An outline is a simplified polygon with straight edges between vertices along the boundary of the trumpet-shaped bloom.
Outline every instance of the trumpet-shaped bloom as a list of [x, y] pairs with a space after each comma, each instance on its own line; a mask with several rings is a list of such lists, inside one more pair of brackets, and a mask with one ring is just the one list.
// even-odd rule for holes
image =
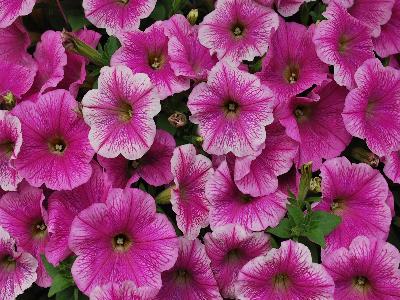
[[295, 14], [299, 11], [300, 6], [304, 3], [310, 2], [314, 0], [254, 0], [260, 4], [265, 5], [269, 7], [271, 7], [275, 6], [280, 15], [287, 17], [291, 16]]
[[0, 200], [0, 226], [9, 232], [12, 237], [16, 240], [18, 247], [34, 256], [38, 262], [37, 277], [36, 283], [42, 287], [46, 287], [50, 286], [52, 281], [45, 268], [42, 261], [41, 256], [45, 251], [46, 244], [48, 243], [47, 214], [42, 203], [45, 198], [41, 189], [30, 186], [24, 182], [20, 187], [18, 192], [10, 192], [2, 196]]
[[199, 27], [199, 40], [205, 47], [209, 48], [212, 53], [216, 53], [219, 59], [227, 60], [238, 66], [242, 60], [252, 61], [255, 57], [264, 55], [268, 49], [268, 44], [272, 29], [276, 29], [279, 23], [277, 14], [269, 8], [262, 6], [251, 0], [243, 0], [239, 1], [233, 0], [218, 0], [214, 11], [205, 16], [203, 21]]
[[257, 257], [246, 264], [241, 270], [238, 277], [237, 288], [238, 299], [242, 300], [249, 299], [255, 300], [272, 299], [331, 299], [334, 291], [334, 284], [332, 278], [321, 265], [312, 262], [310, 250], [304, 245], [290, 240], [282, 242], [280, 249], [271, 249], [267, 255]]
[[204, 246], [198, 239], [191, 240], [181, 237], [179, 240], [179, 250], [177, 260], [173, 268], [162, 273], [162, 279], [163, 285], [157, 296], [153, 299], [158, 300], [179, 300], [183, 299], [188, 300], [207, 299], [222, 300], [214, 275], [210, 267], [210, 260], [207, 256]]
[[212, 233], [207, 233], [204, 238], [205, 248], [208, 256], [211, 260], [211, 268], [214, 273], [223, 297], [232, 299], [236, 298], [235, 287], [235, 283], [239, 272], [244, 265], [254, 258], [259, 256], [266, 255], [271, 248], [268, 235], [261, 232], [252, 232], [245, 230], [242, 226], [230, 224], [225, 226], [215, 228]]
[[11, 25], [19, 16], [23, 16], [27, 15], [31, 13], [36, 2], [36, 0], [0, 0], [0, 28], [5, 28]]
[[21, 124], [17, 117], [11, 115], [8, 111], [4, 111], [0, 110], [0, 188], [4, 190], [10, 190], [15, 191], [17, 187], [18, 183], [22, 181], [22, 177], [19, 175], [14, 166], [14, 161], [20, 151], [22, 140]]
[[396, 70], [391, 67], [383, 67], [381, 63], [378, 59], [372, 59], [365, 62], [356, 72], [355, 77], [357, 87], [347, 95], [343, 115], [344, 124], [349, 133], [359, 138], [366, 140], [368, 146], [370, 150], [381, 157], [394, 151], [400, 150], [400, 106], [398, 105], [400, 100], [400, 71]]
[[326, 238], [327, 246], [323, 252], [328, 255], [333, 251], [341, 247], [348, 247], [353, 239], [360, 234], [385, 240], [389, 231], [391, 220], [391, 212], [387, 203], [388, 195], [388, 186], [383, 176], [376, 170], [366, 164], [351, 164], [344, 156], [326, 161], [321, 167], [322, 187], [322, 200], [314, 209], [330, 212], [341, 217], [341, 223]]
[[69, 247], [77, 256], [71, 270], [74, 279], [79, 289], [86, 294], [90, 294], [94, 287], [112, 282], [133, 281], [136, 286], [149, 286], [157, 289], [161, 288], [161, 272], [170, 269], [175, 263], [178, 253], [178, 241], [173, 227], [165, 215], [156, 213], [155, 200], [148, 194], [138, 189], [111, 189], [106, 203], [96, 203], [81, 212], [73, 221], [69, 241]]
[[198, 26], [192, 26], [186, 18], [182, 15], [176, 14], [167, 21], [165, 28], [165, 34], [169, 37], [168, 46], [168, 54], [170, 58], [170, 64], [176, 76], [183, 76], [195, 80], [206, 80], [208, 72], [216, 64], [217, 60], [215, 56], [211, 56], [209, 49], [200, 44], [198, 37]]
[[154, 296], [157, 292], [157, 290], [147, 287], [138, 287], [131, 281], [126, 281], [121, 283], [109, 283], [103, 286], [98, 286], [92, 290], [90, 296], [90, 300], [150, 300], [154, 298]]
[[223, 161], [207, 182], [206, 187], [206, 194], [210, 204], [210, 225], [212, 229], [216, 227], [228, 224], [239, 224], [248, 229], [254, 231], [260, 231], [265, 229], [270, 226], [275, 227], [286, 213], [286, 195], [278, 191], [274, 193], [258, 197], [253, 197], [247, 194], [240, 192], [233, 180], [230, 170], [226, 161]]
[[334, 78], [337, 83], [350, 89], [355, 87], [354, 75], [359, 66], [366, 60], [374, 57], [372, 41], [367, 27], [358, 20], [348, 14], [344, 7], [332, 1], [324, 15], [328, 20], [321, 21], [317, 26], [313, 40], [314, 41], [318, 57], [324, 62], [334, 66]]
[[122, 188], [128, 187], [133, 183], [137, 182], [139, 178], [143, 178], [148, 183], [155, 186], [159, 186], [170, 183], [173, 179], [173, 176], [171, 172], [171, 160], [176, 144], [172, 135], [163, 130], [158, 129], [154, 141], [148, 152], [141, 158], [133, 161], [125, 159], [124, 157], [120, 156], [110, 159], [99, 156], [97, 158], [100, 164], [106, 169], [107, 175], [112, 183], [113, 187]]
[[231, 152], [235, 155], [240, 157], [253, 154], [257, 151], [264, 142], [266, 137], [265, 126], [273, 122], [273, 118], [272, 111], [273, 101], [271, 93], [266, 87], [262, 87], [259, 80], [256, 76], [240, 70], [225, 63], [220, 62], [210, 72], [207, 83], [201, 83], [194, 87], [189, 97], [188, 106], [192, 114], [190, 120], [194, 123], [199, 125], [200, 134], [204, 138], [203, 149], [210, 154], [221, 155]]
[[140, 20], [149, 16], [155, 7], [157, 0], [136, 0], [132, 1], [128, 0], [83, 0], [82, 6], [83, 6], [86, 18], [97, 27], [106, 29], [109, 34], [121, 34], [122, 32], [131, 31], [139, 28]]
[[279, 27], [273, 35], [271, 39], [271, 47], [263, 61], [262, 66], [262, 71], [257, 74], [261, 81], [273, 91], [274, 95], [279, 101], [279, 103], [285, 102], [295, 95], [300, 93], [311, 87], [314, 84], [320, 84], [326, 79], [328, 71], [328, 67], [317, 57], [312, 39], [315, 27], [312, 26], [308, 28], [303, 25], [295, 23], [287, 23], [284, 19], [280, 19]]
[[396, 151], [391, 153], [384, 157], [384, 161], [385, 165], [383, 170], [386, 176], [394, 182], [396, 183], [400, 183], [400, 151]]
[[121, 154], [127, 159], [134, 160], [141, 158], [150, 148], [154, 140], [156, 132], [156, 127], [153, 118], [160, 110], [160, 100], [155, 91], [149, 77], [145, 74], [134, 74], [128, 67], [122, 66], [114, 67], [102, 67], [99, 79], [99, 88], [89, 91], [84, 97], [82, 101], [83, 106], [82, 110], [85, 121], [91, 128], [89, 134], [89, 139], [92, 146], [99, 155], [109, 158], [114, 158]]
[[121, 36], [122, 47], [116, 51], [111, 60], [111, 65], [114, 66], [120, 64], [126, 65], [135, 73], [144, 73], [148, 75], [151, 81], [155, 86], [160, 97], [164, 99], [172, 95], [189, 89], [190, 85], [190, 80], [182, 76], [176, 76], [171, 66], [171, 60], [168, 54], [168, 38], [165, 34], [166, 23], [159, 21], [147, 28], [144, 32], [136, 31], [127, 33]]
[[388, 243], [372, 238], [368, 238], [364, 236], [357, 236], [351, 243], [348, 248], [341, 248], [337, 250], [323, 260], [323, 265], [332, 277], [335, 283], [334, 299], [374, 300], [379, 299], [392, 300], [400, 298], [400, 273], [399, 269], [400, 257], [399, 251], [395, 247]]
[[55, 90], [42, 95], [35, 104], [26, 100], [15, 107], [13, 113], [20, 119], [22, 127], [23, 141], [19, 155], [15, 162], [18, 173], [32, 185], [38, 187], [44, 183], [48, 188], [56, 190], [67, 189], [72, 189], [88, 181], [91, 175], [92, 169], [89, 163], [94, 154], [88, 139], [89, 128], [77, 112], [78, 104], [68, 92], [63, 90]]
[[208, 158], [200, 154], [196, 155], [196, 150], [192, 143], [175, 148], [171, 161], [171, 170], [173, 174], [176, 187], [171, 192], [171, 200], [172, 208], [176, 215], [177, 224], [179, 228], [187, 238], [194, 239], [198, 236], [200, 229], [206, 227], [209, 223], [209, 205], [205, 191], [205, 185], [207, 181], [213, 173], [212, 164]]

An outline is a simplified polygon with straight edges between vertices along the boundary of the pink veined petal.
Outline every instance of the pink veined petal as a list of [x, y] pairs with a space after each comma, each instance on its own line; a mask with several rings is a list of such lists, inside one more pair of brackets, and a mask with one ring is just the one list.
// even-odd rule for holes
[[11, 25], [19, 16], [23, 16], [27, 15], [31, 13], [36, 2], [36, 0], [0, 0], [0, 28], [5, 28]]
[[149, 300], [153, 299], [158, 290], [152, 288], [146, 287], [138, 287], [131, 281], [125, 281], [121, 283], [108, 283], [102, 286], [98, 286], [92, 290], [90, 296], [90, 300], [143, 300]]
[[383, 170], [386, 176], [388, 176], [392, 181], [396, 183], [400, 183], [400, 151], [396, 151], [391, 153], [384, 157], [384, 161], [385, 165]]

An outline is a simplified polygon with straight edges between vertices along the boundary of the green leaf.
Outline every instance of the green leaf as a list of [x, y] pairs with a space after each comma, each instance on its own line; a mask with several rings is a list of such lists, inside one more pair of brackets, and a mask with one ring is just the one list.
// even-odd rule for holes
[[50, 288], [48, 293], [48, 297], [51, 297], [56, 294], [74, 285], [73, 281], [70, 280], [59, 274], [52, 278], [52, 284]]
[[290, 238], [292, 235], [291, 231], [291, 227], [292, 227], [289, 219], [285, 218], [281, 220], [281, 221], [277, 226], [273, 228], [269, 228], [267, 231], [281, 238]]
[[306, 201], [309, 203], [315, 203], [320, 201], [321, 200], [321, 196], [314, 196], [310, 197], [307, 197]]
[[46, 258], [45, 255], [41, 255], [42, 260], [46, 270], [49, 275], [53, 278], [59, 274], [59, 273], [56, 267], [49, 263]]
[[185, 1], [186, 0], [173, 0], [172, 3], [172, 8], [171, 15], [172, 15], [179, 11], [183, 8]]
[[90, 23], [85, 17], [83, 11], [77, 10], [72, 10], [68, 12], [66, 12], [67, 16], [67, 19], [73, 31], [76, 31], [90, 24]]
[[75, 289], [72, 287], [68, 287], [70, 288], [65, 289], [62, 291], [56, 294], [56, 300], [69, 300], [73, 299], [74, 291]]
[[314, 229], [305, 233], [304, 235], [311, 241], [317, 244], [323, 248], [325, 248], [326, 245], [324, 235], [320, 229], [316, 228], [317, 229]]
[[288, 214], [289, 217], [292, 221], [293, 219], [294, 224], [299, 225], [303, 225], [304, 223], [305, 216], [303, 211], [298, 207], [294, 205], [291, 204], [287, 206]]
[[313, 211], [310, 217], [310, 221], [309, 226], [310, 229], [316, 229], [316, 228], [320, 229], [323, 234], [326, 235], [330, 234], [340, 223], [341, 222], [341, 218], [342, 217], [322, 211]]
[[168, 116], [167, 116], [164, 114], [160, 114], [157, 116], [156, 123], [156, 127], [160, 129], [163, 129], [173, 135], [175, 134], [177, 129], [170, 124], [168, 120]]
[[106, 58], [108, 61], [110, 60], [112, 55], [118, 50], [121, 45], [117, 38], [113, 36], [110, 36], [104, 46], [104, 54]]
[[326, 9], [326, 5], [323, 3], [319, 3], [314, 7], [313, 11], [310, 12], [310, 16], [312, 17], [314, 23], [318, 21], [326, 19], [322, 14], [324, 13]]
[[158, 20], [165, 20], [167, 17], [167, 11], [165, 7], [162, 3], [158, 2], [156, 6], [152, 13], [151, 12], [150, 18], [157, 21]]

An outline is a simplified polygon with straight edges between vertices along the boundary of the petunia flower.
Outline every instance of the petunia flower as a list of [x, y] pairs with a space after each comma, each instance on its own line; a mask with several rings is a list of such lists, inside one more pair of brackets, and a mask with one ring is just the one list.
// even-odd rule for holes
[[285, 102], [297, 94], [301, 93], [309, 88], [314, 84], [320, 84], [327, 78], [328, 70], [328, 66], [321, 62], [317, 56], [315, 51], [315, 47], [312, 41], [312, 37], [314, 33], [315, 25], [308, 28], [303, 25], [297, 23], [287, 22], [281, 18], [279, 23], [279, 27], [273, 35], [272, 34], [270, 49], [267, 54], [262, 63], [262, 71], [257, 74], [261, 81], [270, 88], [280, 103]]
[[106, 29], [108, 34], [112, 35], [120, 34], [127, 31], [132, 31], [138, 29], [140, 24], [140, 20], [148, 17], [154, 9], [157, 1], [155, 0], [117, 0], [113, 1], [107, 0], [83, 0], [82, 6], [83, 6], [86, 18], [97, 27]]
[[19, 16], [23, 16], [27, 15], [31, 13], [36, 2], [36, 0], [0, 0], [0, 28], [5, 28], [11, 25]]
[[161, 288], [161, 272], [170, 269], [175, 263], [178, 253], [178, 241], [173, 227], [165, 215], [156, 213], [155, 200], [148, 194], [138, 189], [112, 189], [109, 193], [106, 203], [96, 203], [81, 212], [73, 221], [69, 238], [69, 247], [77, 256], [71, 270], [74, 279], [79, 289], [86, 294], [90, 294], [94, 287], [112, 282], [133, 281], [136, 286], [149, 286], [157, 289]]
[[15, 191], [19, 182], [21, 182], [23, 178], [19, 175], [14, 166], [14, 161], [19, 154], [22, 143], [22, 139], [21, 124], [18, 118], [12, 115], [7, 111], [0, 110], [0, 188], [7, 191]]
[[45, 250], [47, 260], [54, 265], [58, 265], [62, 261], [72, 254], [68, 246], [68, 238], [70, 233], [71, 225], [75, 217], [82, 211], [94, 203], [105, 203], [110, 189], [111, 189], [111, 184], [104, 172], [98, 164], [93, 161], [92, 166], [93, 171], [89, 181], [81, 185], [70, 191], [56, 191], [51, 194], [48, 201], [48, 230], [50, 238]]
[[226, 154], [230, 152], [239, 157], [252, 154], [258, 151], [260, 147], [264, 142], [266, 137], [265, 126], [273, 122], [272, 107], [274, 104], [270, 90], [268, 88], [261, 86], [259, 79], [255, 76], [224, 63], [220, 62], [213, 68], [209, 74], [207, 83], [201, 83], [194, 87], [189, 97], [188, 106], [192, 114], [190, 120], [194, 123], [199, 125], [199, 130], [201, 135], [204, 139], [203, 148], [207, 153], [218, 155]]
[[332, 2], [323, 14], [328, 20], [323, 20], [317, 25], [313, 39], [316, 49], [318, 57], [324, 62], [334, 66], [334, 78], [337, 83], [350, 89], [355, 87], [354, 75], [359, 66], [366, 60], [374, 57], [372, 41], [367, 27], [348, 13], [345, 8], [334, 2]]
[[288, 172], [293, 164], [293, 158], [297, 155], [298, 149], [298, 144], [286, 135], [284, 127], [278, 123], [274, 123], [266, 127], [267, 138], [263, 149], [259, 151], [259, 155], [251, 155], [235, 159], [234, 176], [234, 180], [238, 188], [241, 192], [255, 197], [262, 196], [275, 192], [278, 187], [278, 176]]
[[122, 188], [128, 187], [133, 183], [137, 182], [139, 178], [143, 178], [148, 183], [154, 186], [159, 186], [170, 183], [173, 179], [173, 176], [171, 172], [171, 160], [176, 144], [173, 136], [164, 130], [158, 129], [153, 143], [149, 150], [140, 158], [136, 160], [128, 160], [120, 155], [120, 156], [111, 159], [97, 156], [98, 161], [106, 171], [109, 178], [112, 183], [113, 187]]
[[396, 183], [400, 183], [400, 149], [399, 151], [395, 151], [391, 153], [390, 153], [384, 157], [384, 161], [385, 165], [383, 170], [386, 176], [394, 182]]
[[0, 227], [0, 295], [2, 296], [2, 300], [13, 300], [31, 286], [36, 280], [37, 276], [36, 271], [38, 264], [37, 260], [29, 253], [21, 251], [18, 249], [14, 239], [10, 237], [9, 233]]
[[218, 58], [229, 61], [237, 66], [244, 60], [252, 61], [257, 56], [262, 56], [267, 52], [272, 29], [276, 29], [279, 23], [277, 14], [272, 9], [258, 4], [254, 1], [250, 0], [243, 0], [239, 1], [233, 0], [218, 0], [214, 11], [205, 16], [202, 22], [199, 26], [199, 41], [206, 47], [210, 49], [211, 53], [216, 53]]
[[54, 90], [43, 95], [34, 103], [25, 100], [14, 108], [13, 113], [20, 119], [22, 126], [23, 142], [20, 153], [15, 161], [15, 165], [18, 172], [23, 177], [32, 185], [38, 187], [44, 184], [49, 188], [55, 190], [72, 189], [88, 181], [91, 175], [92, 169], [89, 163], [95, 153], [89, 144], [88, 135], [89, 129], [77, 112], [78, 104], [68, 92], [63, 90]]
[[206, 185], [206, 194], [210, 204], [210, 225], [212, 229], [228, 224], [239, 224], [248, 229], [254, 231], [260, 231], [265, 229], [270, 226], [275, 227], [284, 216], [286, 212], [286, 195], [278, 191], [274, 193], [258, 197], [253, 197], [248, 194], [241, 193], [234, 182], [233, 177], [226, 161], [224, 161], [218, 167], [213, 176], [211, 176]]
[[205, 235], [204, 240], [206, 252], [211, 261], [211, 268], [214, 273], [223, 297], [232, 299], [236, 298], [235, 287], [235, 283], [239, 272], [244, 265], [254, 258], [259, 256], [266, 255], [271, 248], [268, 234], [260, 232], [252, 232], [245, 230], [242, 226], [238, 225], [228, 224], [228, 225], [215, 228], [212, 232]]
[[286, 103], [281, 105], [277, 112], [279, 121], [286, 129], [287, 135], [299, 143], [299, 150], [294, 162], [299, 169], [301, 165], [313, 161], [313, 170], [318, 170], [322, 163], [322, 160], [337, 157], [346, 147], [350, 142], [351, 136], [347, 131], [343, 123], [342, 114], [346, 97], [348, 92], [346, 88], [338, 86], [333, 80], [328, 80], [313, 90], [313, 92], [306, 97], [293, 97]]
[[328, 256], [333, 251], [341, 247], [348, 247], [353, 239], [360, 234], [385, 240], [389, 231], [391, 220], [391, 212], [387, 203], [388, 195], [388, 185], [384, 178], [379, 172], [368, 165], [363, 163], [355, 164], [350, 163], [346, 157], [339, 157], [325, 161], [321, 168], [322, 186], [322, 199], [314, 209], [330, 212], [341, 217], [341, 222], [326, 238], [327, 246], [323, 251], [324, 256]]
[[154, 299], [154, 295], [159, 291], [152, 288], [146, 287], [138, 287], [131, 281], [125, 281], [121, 283], [109, 283], [103, 286], [98, 286], [93, 289], [90, 295], [90, 300], [149, 300]]
[[38, 262], [37, 277], [36, 283], [42, 287], [49, 287], [53, 281], [48, 274], [43, 264], [41, 257], [44, 254], [46, 245], [48, 242], [47, 217], [47, 213], [43, 207], [43, 202], [45, 198], [41, 189], [30, 186], [25, 182], [19, 186], [19, 192], [10, 192], [2, 196], [0, 200], [0, 226], [9, 232], [11, 236], [15, 239], [17, 244], [20, 249], [33, 255]]
[[394, 151], [400, 150], [400, 106], [398, 105], [400, 100], [400, 72], [391, 67], [383, 67], [381, 63], [378, 59], [372, 59], [367, 61], [356, 71], [355, 79], [358, 86], [347, 95], [343, 115], [344, 124], [349, 133], [361, 139], [365, 139], [370, 150], [379, 156], [383, 156]]
[[284, 16], [282, 17], [287, 17], [291, 16], [295, 14], [299, 11], [300, 7], [303, 3], [307, 3], [315, 0], [254, 0], [260, 4], [265, 5], [269, 7], [276, 7], [276, 8], [280, 15]]
[[170, 64], [176, 76], [183, 76], [195, 80], [206, 80], [208, 73], [217, 62], [216, 56], [210, 56], [209, 49], [200, 44], [198, 37], [198, 26], [192, 26], [186, 18], [182, 15], [176, 14], [169, 19], [166, 23], [165, 32], [169, 39], [168, 44], [168, 54], [170, 58]]
[[200, 229], [206, 227], [209, 223], [209, 205], [205, 191], [205, 184], [212, 174], [213, 170], [211, 162], [208, 158], [200, 154], [196, 155], [196, 150], [192, 143], [175, 148], [171, 161], [171, 169], [176, 187], [171, 190], [171, 200], [172, 208], [176, 215], [177, 224], [179, 228], [188, 239], [194, 239], [198, 236]]
[[89, 138], [91, 144], [95, 151], [100, 155], [109, 158], [114, 158], [121, 154], [127, 159], [134, 160], [141, 158], [149, 149], [154, 140], [156, 132], [156, 127], [153, 117], [161, 110], [160, 101], [150, 80], [146, 74], [135, 74], [128, 68], [124, 66], [118, 66], [114, 67], [103, 67], [98, 81], [100, 85], [98, 89], [90, 90], [84, 97], [82, 101], [83, 106], [82, 110], [85, 121], [90, 127]]
[[341, 248], [337, 250], [323, 260], [323, 264], [325, 268], [332, 277], [335, 283], [334, 299], [374, 300], [379, 299], [392, 300], [400, 298], [400, 273], [399, 269], [400, 257], [399, 251], [392, 245], [383, 241], [371, 237], [357, 236], [351, 243], [348, 248]]
[[252, 300], [275, 299], [331, 299], [334, 291], [334, 284], [332, 278], [320, 264], [313, 263], [310, 250], [303, 244], [289, 240], [282, 242], [280, 249], [271, 249], [267, 255], [257, 257], [250, 261], [241, 269], [236, 286], [237, 295], [239, 300], [252, 299]]
[[112, 66], [122, 64], [127, 66], [135, 73], [144, 73], [148, 75], [151, 81], [156, 88], [162, 100], [172, 95], [189, 89], [190, 85], [190, 80], [181, 76], [176, 76], [171, 66], [171, 60], [168, 54], [168, 38], [165, 34], [166, 23], [159, 21], [153, 24], [144, 31], [137, 31], [126, 33], [121, 36], [122, 47], [116, 51], [112, 57], [111, 62]]
[[179, 237], [179, 249], [177, 261], [172, 268], [162, 273], [162, 279], [163, 285], [154, 300], [179, 300], [183, 299], [188, 300], [207, 299], [222, 300], [214, 275], [210, 267], [210, 260], [207, 255], [203, 244], [197, 239], [193, 240], [189, 240], [183, 237]]

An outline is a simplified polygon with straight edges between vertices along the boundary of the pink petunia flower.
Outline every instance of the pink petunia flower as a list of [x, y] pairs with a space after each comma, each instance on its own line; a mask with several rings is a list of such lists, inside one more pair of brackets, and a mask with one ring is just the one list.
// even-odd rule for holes
[[300, 6], [304, 3], [310, 2], [315, 0], [254, 0], [260, 4], [265, 5], [269, 7], [274, 7], [274, 5], [281, 16], [287, 17], [291, 16], [295, 14], [299, 11]]
[[161, 285], [161, 272], [170, 269], [175, 263], [178, 253], [178, 241], [173, 227], [165, 215], [156, 213], [155, 200], [148, 194], [138, 189], [111, 189], [106, 203], [96, 203], [81, 212], [73, 221], [69, 241], [69, 247], [77, 256], [71, 270], [74, 279], [79, 289], [86, 294], [90, 293], [95, 286], [104, 285], [110, 282], [122, 282], [128, 280], [133, 281], [136, 286], [147, 286], [159, 289]]
[[188, 106], [192, 114], [190, 120], [194, 123], [199, 125], [200, 134], [204, 138], [203, 149], [210, 154], [221, 155], [231, 152], [235, 155], [240, 157], [256, 153], [264, 142], [266, 137], [265, 126], [273, 122], [273, 118], [272, 111], [273, 101], [271, 93], [269, 89], [261, 86], [259, 79], [255, 76], [224, 63], [220, 62], [213, 68], [209, 74], [207, 83], [201, 83], [194, 87], [189, 97]]
[[23, 177], [32, 185], [38, 187], [44, 183], [48, 188], [56, 190], [67, 189], [72, 189], [88, 181], [92, 173], [92, 169], [89, 163], [95, 154], [89, 143], [88, 136], [89, 129], [77, 112], [78, 104], [66, 90], [55, 90], [42, 95], [35, 104], [26, 100], [15, 107], [12, 113], [20, 119], [22, 126], [23, 142], [20, 153], [15, 161], [15, 165], [18, 172]]
[[263, 149], [259, 151], [259, 155], [251, 155], [235, 159], [234, 176], [234, 180], [238, 188], [241, 192], [255, 197], [262, 196], [275, 192], [278, 187], [278, 176], [288, 172], [293, 164], [293, 158], [297, 155], [298, 149], [298, 145], [295, 141], [288, 137], [285, 133], [284, 127], [278, 123], [274, 123], [266, 127], [267, 138]]
[[313, 39], [316, 49], [318, 57], [324, 62], [334, 66], [334, 78], [337, 83], [350, 89], [355, 87], [354, 75], [359, 66], [366, 60], [374, 57], [372, 41], [367, 27], [358, 20], [348, 14], [344, 7], [332, 2], [325, 13], [323, 14], [328, 20], [322, 21], [317, 25]]
[[90, 296], [90, 300], [149, 300], [154, 299], [154, 295], [159, 291], [148, 287], [138, 287], [131, 281], [125, 281], [121, 283], [109, 283], [103, 286], [98, 286], [92, 290]]
[[9, 233], [0, 227], [0, 295], [2, 296], [2, 300], [14, 300], [17, 296], [21, 294], [35, 282], [37, 277], [36, 271], [38, 264], [37, 260], [30, 254], [26, 252], [19, 251], [13, 238], [10, 237]]
[[400, 100], [400, 71], [396, 70], [391, 67], [383, 67], [381, 63], [378, 59], [372, 59], [367, 61], [356, 71], [355, 79], [358, 86], [347, 95], [344, 110], [342, 115], [346, 128], [350, 134], [366, 141], [370, 150], [381, 157], [394, 151], [400, 150], [400, 106], [398, 105]]
[[312, 37], [314, 33], [315, 26], [312, 26], [307, 29], [304, 25], [288, 22], [281, 18], [279, 27], [276, 32], [272, 35], [271, 42], [271, 47], [262, 63], [262, 71], [257, 74], [261, 81], [273, 91], [274, 95], [281, 103], [302, 92], [309, 88], [314, 84], [321, 84], [327, 77], [329, 67], [319, 60], [316, 54], [314, 45], [312, 41]]
[[389, 231], [391, 220], [391, 212], [389, 207], [386, 202], [388, 198], [388, 186], [383, 176], [376, 170], [366, 164], [351, 164], [346, 157], [340, 157], [328, 160], [321, 166], [322, 188], [322, 199], [314, 209], [330, 212], [341, 217], [341, 223], [326, 238], [327, 246], [324, 250], [324, 256], [341, 247], [348, 247], [353, 239], [359, 235], [364, 235], [381, 239], [386, 239]]
[[179, 240], [179, 251], [177, 260], [173, 268], [162, 273], [162, 279], [163, 285], [157, 296], [153, 299], [158, 300], [179, 300], [183, 299], [188, 300], [207, 299], [222, 300], [214, 275], [210, 267], [210, 260], [207, 255], [203, 244], [198, 239], [190, 240], [180, 237]]
[[250, 299], [254, 300], [275, 299], [331, 299], [334, 291], [334, 284], [332, 278], [321, 265], [312, 262], [310, 250], [303, 244], [289, 240], [282, 242], [280, 249], [271, 249], [267, 255], [255, 258], [249, 262], [241, 269], [236, 286], [237, 295], [240, 300]]
[[299, 143], [299, 150], [296, 158], [295, 163], [298, 168], [302, 165], [311, 161], [313, 162], [313, 170], [318, 170], [322, 163], [322, 160], [337, 157], [346, 147], [350, 142], [351, 136], [347, 131], [343, 123], [342, 114], [346, 97], [348, 92], [346, 88], [338, 86], [333, 80], [328, 80], [321, 85], [314, 89], [312, 93], [306, 97], [293, 97], [288, 103], [281, 105], [278, 114], [278, 118], [280, 122], [286, 129], [287, 135]]
[[194, 239], [198, 236], [200, 229], [206, 227], [209, 223], [209, 205], [205, 191], [205, 185], [207, 181], [213, 173], [211, 161], [206, 157], [200, 154], [196, 155], [196, 150], [192, 143], [175, 148], [171, 161], [171, 169], [176, 187], [171, 192], [171, 200], [172, 208], [176, 215], [177, 224], [179, 228], [188, 239]]
[[83, 6], [86, 18], [97, 27], [106, 29], [108, 34], [121, 34], [122, 32], [131, 31], [139, 28], [140, 20], [149, 16], [154, 9], [157, 1], [155, 0], [136, 0], [132, 1], [128, 0], [117, 0], [113, 1], [107, 0], [83, 0], [82, 6]]
[[242, 60], [252, 61], [257, 56], [262, 56], [267, 52], [272, 29], [277, 29], [279, 21], [277, 15], [274, 11], [251, 0], [243, 0], [239, 1], [233, 0], [218, 0], [214, 11], [205, 16], [203, 21], [199, 26], [199, 41], [206, 47], [210, 49], [211, 53], [216, 53], [219, 60], [227, 60], [238, 66]]
[[0, 110], [0, 188], [7, 191], [15, 191], [19, 182], [21, 182], [23, 178], [19, 175], [14, 166], [14, 161], [19, 154], [22, 143], [22, 139], [21, 124], [18, 118], [12, 115], [7, 111]]
[[27, 15], [31, 13], [36, 2], [36, 0], [0, 0], [0, 28], [5, 28], [11, 25], [19, 16], [23, 16]]
[[92, 146], [99, 155], [109, 158], [114, 158], [121, 154], [127, 159], [134, 160], [141, 158], [150, 148], [154, 140], [156, 132], [156, 127], [153, 117], [158, 114], [161, 108], [160, 101], [150, 80], [146, 74], [134, 74], [128, 67], [122, 66], [114, 67], [103, 67], [98, 81], [100, 85], [98, 89], [90, 90], [84, 97], [82, 101], [83, 108], [82, 110], [85, 121], [91, 128], [89, 134], [89, 139]]
[[386, 176], [394, 182], [396, 183], [400, 183], [400, 151], [396, 151], [389, 154], [384, 157], [384, 161], [385, 165], [383, 170]]
[[253, 197], [247, 194], [240, 192], [234, 182], [233, 177], [226, 161], [223, 161], [207, 182], [206, 187], [206, 194], [210, 204], [210, 225], [213, 230], [216, 227], [228, 224], [239, 224], [248, 229], [254, 231], [260, 231], [265, 229], [270, 226], [275, 227], [284, 216], [286, 212], [286, 195], [278, 191], [274, 193], [258, 197]]
[[206, 80], [208, 73], [217, 62], [216, 56], [210, 56], [209, 49], [200, 44], [198, 37], [198, 26], [192, 26], [186, 18], [182, 15], [176, 14], [169, 19], [166, 23], [165, 32], [169, 39], [168, 44], [168, 54], [170, 58], [170, 64], [176, 76], [183, 76], [195, 80]]
[[111, 65], [114, 66], [120, 64], [126, 65], [135, 73], [146, 73], [156, 88], [162, 100], [172, 95], [190, 89], [190, 79], [180, 76], [176, 76], [171, 66], [170, 58], [168, 54], [168, 38], [165, 34], [166, 23], [159, 21], [153, 24], [143, 32], [139, 31], [131, 32], [125, 34], [121, 36], [122, 47], [116, 51], [111, 60]]
[[348, 248], [341, 248], [337, 250], [323, 260], [323, 265], [332, 277], [335, 283], [334, 299], [374, 300], [379, 299], [392, 300], [400, 298], [400, 273], [399, 269], [400, 257], [399, 251], [395, 247], [388, 243], [372, 238], [368, 238], [364, 236], [357, 236], [351, 243]]
[[104, 172], [98, 164], [94, 162], [92, 164], [93, 173], [88, 182], [70, 191], [56, 191], [51, 194], [48, 201], [48, 230], [50, 237], [48, 244], [46, 246], [46, 257], [48, 261], [54, 265], [58, 265], [62, 261], [72, 254], [68, 246], [68, 238], [70, 233], [71, 225], [75, 217], [82, 211], [94, 203], [105, 203], [110, 189], [111, 189], [111, 184]]
[[18, 246], [24, 251], [28, 252], [34, 256], [38, 262], [37, 277], [36, 283], [42, 287], [49, 287], [52, 281], [45, 268], [42, 261], [41, 256], [45, 251], [46, 244], [48, 243], [47, 218], [47, 213], [43, 207], [43, 201], [45, 198], [41, 189], [30, 186], [25, 182], [20, 185], [19, 192], [10, 192], [4, 195], [0, 200], [0, 226], [7, 230], [16, 241]]
[[153, 143], [148, 152], [147, 152], [139, 159], [131, 161], [121, 156], [110, 159], [99, 156], [97, 158], [102, 167], [106, 169], [107, 174], [114, 187], [121, 188], [130, 187], [131, 184], [137, 182], [139, 178], [143, 178], [148, 183], [154, 186], [159, 186], [170, 183], [173, 179], [173, 176], [171, 172], [171, 160], [176, 144], [173, 136], [164, 130], [158, 129]]
[[214, 273], [223, 297], [226, 298], [236, 298], [235, 287], [235, 283], [240, 270], [247, 263], [254, 258], [259, 256], [266, 255], [271, 248], [268, 235], [261, 232], [252, 232], [245, 230], [242, 226], [238, 225], [229, 224], [225, 226], [215, 228], [212, 233], [207, 233], [204, 238], [205, 248], [208, 256], [211, 260], [211, 268]]

